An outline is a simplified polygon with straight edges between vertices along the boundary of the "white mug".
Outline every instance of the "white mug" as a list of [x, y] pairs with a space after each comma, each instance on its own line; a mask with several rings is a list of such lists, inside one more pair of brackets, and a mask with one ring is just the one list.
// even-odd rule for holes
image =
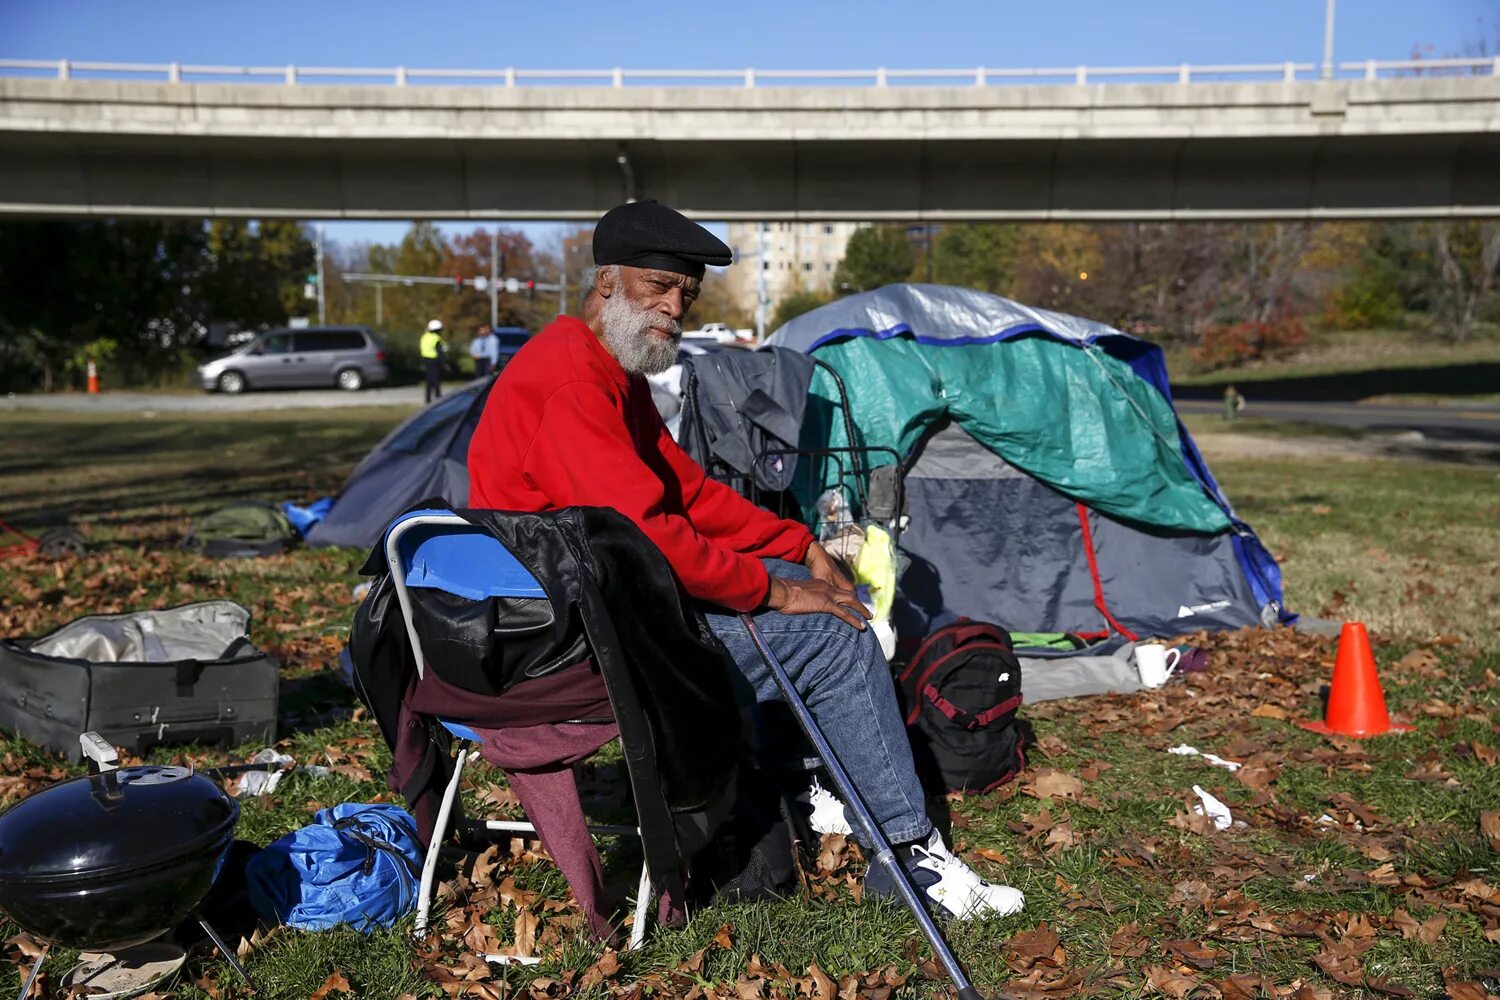
[[1154, 643], [1136, 645], [1134, 652], [1135, 661], [1142, 685], [1147, 688], [1158, 688], [1164, 685], [1176, 668], [1181, 657], [1181, 650]]

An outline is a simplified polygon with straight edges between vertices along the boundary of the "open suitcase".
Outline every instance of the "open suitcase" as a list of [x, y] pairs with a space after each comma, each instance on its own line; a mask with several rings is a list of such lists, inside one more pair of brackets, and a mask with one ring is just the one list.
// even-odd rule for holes
[[220, 600], [195, 603], [168, 609], [82, 617], [41, 638], [0, 640], [0, 727], [74, 760], [79, 759], [78, 733], [93, 730], [115, 745], [140, 754], [157, 745], [204, 744], [227, 748], [253, 741], [266, 746], [275, 740], [278, 699], [278, 664], [249, 640], [250, 611], [234, 602]]

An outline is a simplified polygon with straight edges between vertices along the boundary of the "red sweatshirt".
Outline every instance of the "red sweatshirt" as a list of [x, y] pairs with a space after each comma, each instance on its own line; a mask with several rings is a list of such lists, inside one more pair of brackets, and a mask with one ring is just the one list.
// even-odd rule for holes
[[611, 507], [632, 519], [661, 550], [691, 596], [741, 612], [759, 606], [769, 587], [760, 556], [802, 561], [813, 537], [799, 522], [779, 519], [710, 477], [675, 443], [655, 408], [646, 378], [627, 374], [582, 321], [562, 315], [530, 340], [503, 369], [491, 392], [469, 447], [470, 507], [531, 512], [577, 505]]

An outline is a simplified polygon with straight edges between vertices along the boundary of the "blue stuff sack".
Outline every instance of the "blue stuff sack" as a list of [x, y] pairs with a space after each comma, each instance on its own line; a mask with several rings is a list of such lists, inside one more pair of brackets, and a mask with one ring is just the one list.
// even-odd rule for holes
[[302, 930], [321, 931], [346, 922], [362, 932], [392, 925], [415, 906], [424, 854], [411, 815], [395, 805], [347, 803], [318, 811], [312, 824], [276, 840], [252, 859], [246, 869], [250, 904], [259, 916]]
[[324, 497], [304, 506], [286, 500], [280, 504], [280, 508], [297, 532], [305, 537], [309, 530], [326, 517], [334, 505], [334, 497]]

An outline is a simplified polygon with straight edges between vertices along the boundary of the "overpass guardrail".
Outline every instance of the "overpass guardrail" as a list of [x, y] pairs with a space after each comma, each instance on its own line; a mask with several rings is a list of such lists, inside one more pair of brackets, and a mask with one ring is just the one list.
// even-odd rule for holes
[[0, 59], [0, 76], [65, 79], [139, 79], [177, 83], [251, 83], [371, 85], [470, 85], [510, 87], [555, 86], [595, 86], [613, 88], [662, 85], [740, 87], [831, 85], [877, 87], [925, 85], [982, 87], [1026, 83], [1077, 85], [1117, 83], [1170, 83], [1185, 84], [1239, 81], [1373, 80], [1420, 76], [1470, 75], [1500, 77], [1500, 55], [1482, 57], [1349, 61], [1330, 64], [1304, 62], [1210, 65], [1012, 67], [825, 69], [538, 69], [511, 67], [482, 69], [397, 67], [259, 66], [20, 59]]

